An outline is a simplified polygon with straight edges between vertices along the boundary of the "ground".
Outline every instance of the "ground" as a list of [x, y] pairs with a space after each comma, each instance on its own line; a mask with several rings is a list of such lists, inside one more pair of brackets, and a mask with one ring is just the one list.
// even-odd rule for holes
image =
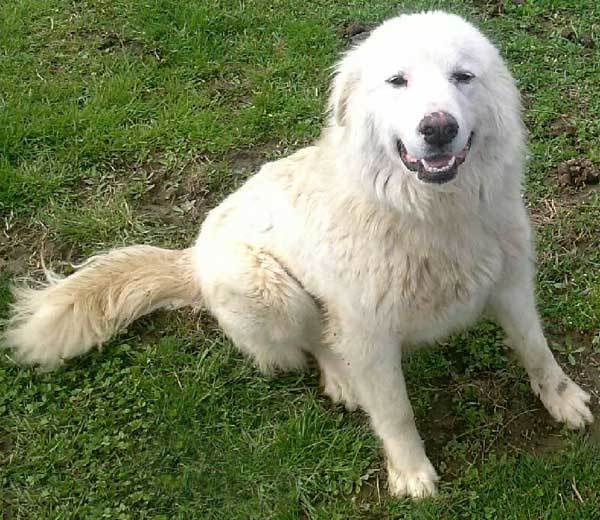
[[[104, 349], [49, 375], [15, 367], [5, 354], [0, 365], [0, 508], [4, 518], [276, 518], [477, 518], [600, 518], [600, 429], [597, 424], [584, 432], [569, 432], [554, 423], [528, 388], [523, 372], [505, 350], [499, 329], [487, 323], [407, 361], [407, 376], [419, 427], [442, 478], [439, 498], [418, 502], [389, 498], [380, 448], [361, 412], [348, 413], [320, 396], [317, 372], [274, 378], [262, 377], [231, 345], [208, 315], [164, 312], [142, 319]], [[7, 316], [10, 280], [29, 273], [39, 276], [42, 253], [48, 266], [67, 274], [84, 256], [110, 247], [143, 242], [172, 248], [190, 244], [206, 212], [268, 159], [284, 155], [312, 141], [319, 133], [331, 66], [340, 52], [381, 20], [397, 12], [397, 1], [210, 0], [16, 0], [0, 3], [0, 317]], [[597, 183], [600, 158], [600, 10], [587, 0], [449, 1], [404, 1], [405, 11], [437, 6], [463, 14], [480, 25], [500, 47], [519, 83], [531, 139], [525, 196], [535, 224], [539, 255], [538, 293], [540, 311], [557, 357], [572, 377], [591, 393], [597, 418], [600, 387], [600, 193]]]

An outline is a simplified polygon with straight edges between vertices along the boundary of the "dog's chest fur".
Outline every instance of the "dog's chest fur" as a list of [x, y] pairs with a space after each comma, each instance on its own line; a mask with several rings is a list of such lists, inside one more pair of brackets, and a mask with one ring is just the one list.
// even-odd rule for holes
[[488, 235], [478, 217], [431, 221], [407, 221], [381, 211], [369, 211], [356, 207], [343, 209], [339, 215], [333, 215], [330, 227], [324, 226], [321, 243], [316, 248], [312, 264], [321, 274], [319, 280], [309, 281], [314, 276], [308, 275], [308, 283], [314, 283], [324, 299], [345, 313], [349, 312], [395, 330], [409, 341], [417, 343], [431, 341], [467, 325], [477, 318], [487, 298], [488, 292], [500, 274], [502, 254], [495, 238]]

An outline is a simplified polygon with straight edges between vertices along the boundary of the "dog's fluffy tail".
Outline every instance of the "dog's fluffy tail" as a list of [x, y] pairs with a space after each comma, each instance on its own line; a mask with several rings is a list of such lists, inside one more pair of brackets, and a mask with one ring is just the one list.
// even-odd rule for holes
[[25, 364], [38, 365], [43, 369], [51, 369], [61, 365], [64, 360], [86, 353], [95, 346], [100, 346], [112, 336], [139, 317], [162, 307], [176, 308], [200, 304], [200, 289], [194, 274], [192, 250], [169, 250], [148, 246], [133, 246], [114, 250], [91, 258], [69, 277], [61, 278], [47, 272], [48, 281], [42, 288], [14, 287], [13, 292], [15, 298], [3, 337], [3, 343], [14, 351], [14, 359]]

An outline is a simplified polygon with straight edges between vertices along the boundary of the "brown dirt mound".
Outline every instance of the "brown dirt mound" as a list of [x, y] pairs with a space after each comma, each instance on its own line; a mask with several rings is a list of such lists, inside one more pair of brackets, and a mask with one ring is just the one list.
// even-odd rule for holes
[[600, 183], [600, 169], [589, 159], [585, 157], [580, 157], [567, 160], [563, 162], [557, 167], [556, 172], [559, 186], [568, 187], [582, 187]]

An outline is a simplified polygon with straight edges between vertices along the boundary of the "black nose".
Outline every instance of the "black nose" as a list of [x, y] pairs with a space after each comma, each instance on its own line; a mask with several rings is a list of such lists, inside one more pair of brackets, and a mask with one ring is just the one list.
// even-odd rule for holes
[[458, 123], [452, 115], [446, 112], [435, 112], [425, 116], [418, 125], [418, 131], [424, 136], [424, 140], [430, 145], [441, 146], [448, 144], [456, 137], [459, 127]]

